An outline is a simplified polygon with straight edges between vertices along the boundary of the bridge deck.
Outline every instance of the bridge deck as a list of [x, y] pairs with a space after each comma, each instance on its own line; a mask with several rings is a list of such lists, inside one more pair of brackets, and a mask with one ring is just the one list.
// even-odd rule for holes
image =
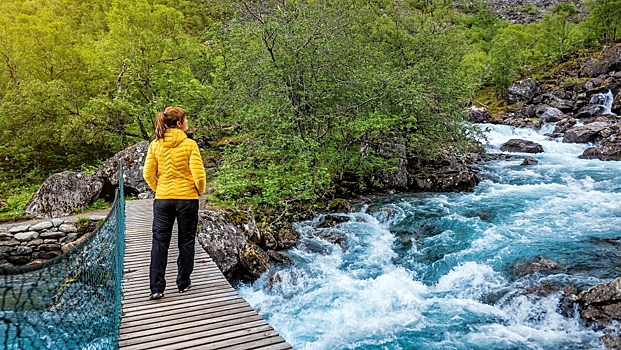
[[139, 349], [291, 349], [290, 345], [263, 319], [252, 308], [230, 285], [218, 268], [197, 241], [196, 247], [195, 266], [192, 276], [192, 287], [187, 293], [178, 293], [175, 285], [177, 248], [175, 232], [169, 253], [167, 274], [167, 287], [164, 298], [154, 301], [149, 300], [149, 292], [148, 272], [151, 242], [152, 200], [126, 201], [126, 247], [124, 264], [123, 293], [123, 313], [121, 322], [119, 347], [126, 350]]

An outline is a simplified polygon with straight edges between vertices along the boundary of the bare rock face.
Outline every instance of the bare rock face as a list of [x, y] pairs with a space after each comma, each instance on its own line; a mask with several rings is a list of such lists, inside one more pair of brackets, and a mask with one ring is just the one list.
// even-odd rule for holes
[[519, 139], [511, 139], [504, 143], [501, 147], [501, 151], [506, 152], [511, 152], [532, 153], [543, 153], [543, 148], [541, 145], [531, 141]]
[[229, 280], [244, 276], [258, 277], [271, 266], [269, 255], [257, 245], [256, 241], [261, 239], [261, 235], [251, 215], [243, 212], [233, 212], [206, 210], [199, 211], [198, 239], [200, 243], [209, 254], [222, 272]]
[[150, 194], [146, 197], [153, 197], [153, 193], [144, 180], [142, 175], [145, 160], [149, 145], [149, 141], [142, 141], [116, 154], [96, 170], [96, 175], [103, 179], [106, 183], [112, 186], [112, 188], [117, 187], [119, 182], [118, 173], [119, 160], [122, 160], [124, 168], [123, 170], [125, 190], [127, 194], [134, 194], [145, 193]]
[[377, 146], [377, 151], [379, 155], [389, 159], [396, 159], [396, 170], [392, 171], [388, 171], [382, 174], [381, 175], [381, 182], [390, 188], [407, 189], [408, 181], [407, 165], [408, 163], [406, 157], [407, 155], [405, 143], [397, 138], [394, 138], [382, 143]]
[[593, 57], [586, 62], [581, 72], [583, 76], [596, 77], [600, 75], [608, 72], [612, 70], [616, 71], [621, 70], [621, 45], [615, 45], [604, 50], [597, 55], [598, 56]]
[[513, 84], [507, 91], [507, 100], [508, 104], [514, 104], [519, 102], [526, 103], [530, 102], [533, 98], [538, 92], [538, 83], [534, 79], [530, 78], [526, 78]]
[[46, 180], [25, 206], [24, 212], [38, 217], [47, 218], [66, 216], [74, 212], [75, 209], [91, 203], [96, 200], [103, 186], [102, 182], [98, 177], [74, 172], [67, 171], [60, 173], [54, 174], [47, 178]]

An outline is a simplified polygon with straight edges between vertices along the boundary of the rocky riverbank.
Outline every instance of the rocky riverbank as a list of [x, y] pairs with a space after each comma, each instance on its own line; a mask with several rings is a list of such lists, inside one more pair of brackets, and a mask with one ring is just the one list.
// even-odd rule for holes
[[547, 137], [561, 140], [566, 143], [590, 143], [594, 146], [584, 151], [580, 158], [607, 160], [621, 160], [621, 129], [618, 121], [621, 107], [621, 44], [606, 48], [586, 59], [568, 63], [553, 73], [539, 80], [527, 78], [517, 82], [508, 89], [505, 100], [499, 110], [492, 110], [485, 107], [472, 106], [467, 112], [473, 122], [500, 124], [518, 127], [539, 129], [548, 126], [552, 127]]

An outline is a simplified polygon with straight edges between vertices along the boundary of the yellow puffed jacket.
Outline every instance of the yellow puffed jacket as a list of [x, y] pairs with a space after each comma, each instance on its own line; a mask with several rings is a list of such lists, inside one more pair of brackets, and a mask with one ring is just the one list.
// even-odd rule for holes
[[205, 191], [206, 183], [206, 172], [196, 142], [188, 138], [182, 130], [176, 128], [166, 129], [163, 139], [151, 141], [143, 169], [143, 176], [146, 182], [156, 194], [155, 199], [197, 199]]

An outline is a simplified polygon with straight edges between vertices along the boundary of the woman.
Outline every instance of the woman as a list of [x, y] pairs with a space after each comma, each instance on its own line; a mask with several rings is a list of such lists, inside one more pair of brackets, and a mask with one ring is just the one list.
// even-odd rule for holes
[[178, 241], [179, 255], [177, 261], [178, 272], [176, 282], [179, 292], [186, 292], [191, 286], [191, 275], [194, 265], [195, 238], [198, 219], [199, 196], [205, 191], [206, 181], [205, 169], [196, 142], [187, 138], [185, 132], [188, 128], [187, 114], [184, 109], [177, 107], [167, 107], [164, 112], [157, 113], [155, 132], [156, 139], [150, 143], [144, 166], [143, 176], [149, 186], [156, 193], [153, 207], [152, 244], [150, 268], [150, 300], [162, 299], [166, 287], [165, 274], [169, 247], [174, 223], [176, 218], [178, 229]]

